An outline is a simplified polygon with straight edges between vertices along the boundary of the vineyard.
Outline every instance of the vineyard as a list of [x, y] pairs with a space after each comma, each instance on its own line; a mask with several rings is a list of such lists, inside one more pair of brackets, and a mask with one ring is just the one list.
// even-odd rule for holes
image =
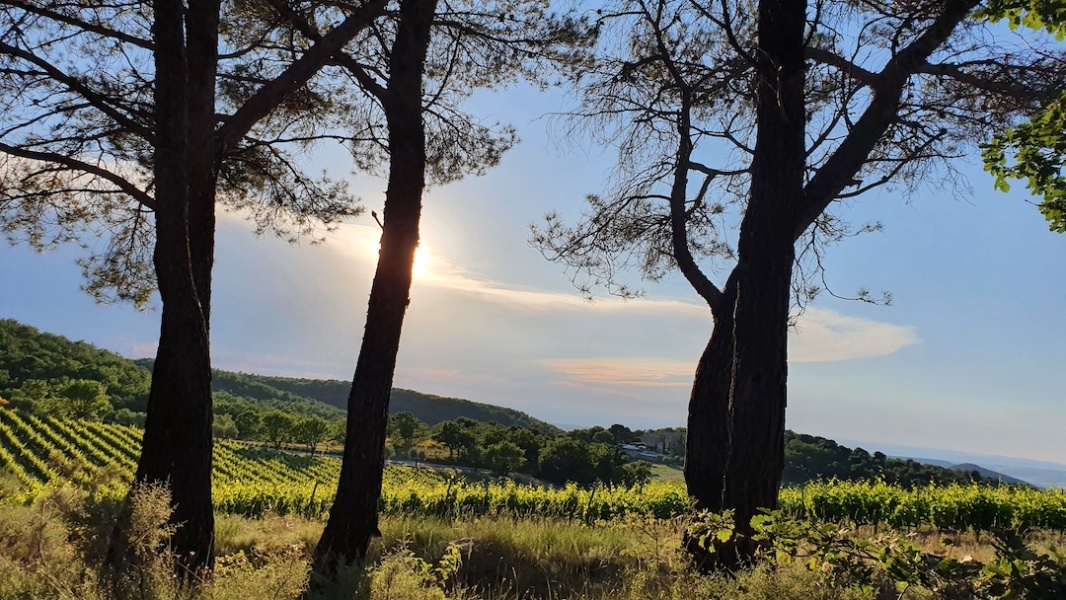
[[[1066, 492], [1024, 488], [957, 485], [906, 490], [881, 483], [851, 483], [829, 482], [784, 489], [781, 495], [781, 509], [788, 514], [816, 520], [902, 528], [930, 525], [945, 530], [987, 530], [1004, 526], [1038, 527], [1066, 533]], [[680, 515], [689, 508], [682, 480], [653, 481], [640, 489], [610, 488], [547, 488], [519, 485], [509, 481], [472, 483], [437, 470], [388, 466], [380, 508], [384, 514], [433, 515], [448, 517], [498, 515], [564, 518], [589, 523], [638, 513], [664, 519]], [[0, 466], [20, 482], [22, 490], [12, 496], [15, 501], [29, 502], [46, 484], [68, 480], [87, 483], [99, 468], [117, 472], [119, 484], [109, 493], [120, 494], [132, 478], [139, 449], [140, 431], [131, 427], [37, 417], [0, 409]], [[214, 502], [219, 512], [256, 517], [268, 512], [317, 518], [327, 511], [341, 466], [334, 457], [305, 457], [224, 440], [215, 444], [214, 477]]]

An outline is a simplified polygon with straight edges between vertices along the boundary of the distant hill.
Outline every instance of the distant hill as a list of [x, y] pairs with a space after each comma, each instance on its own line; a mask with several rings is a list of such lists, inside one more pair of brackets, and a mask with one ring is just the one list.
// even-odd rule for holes
[[[493, 421], [506, 426], [516, 425], [538, 429], [547, 433], [559, 433], [558, 428], [518, 410], [461, 399], [438, 396], [397, 388], [393, 388], [390, 402], [390, 413], [410, 412], [418, 419], [430, 425], [462, 417], [488, 422]], [[257, 375], [216, 370], [213, 386], [218, 391], [225, 391], [234, 395], [254, 398], [262, 400], [303, 398], [318, 401], [345, 411], [351, 383], [345, 381], [290, 378]]]
[[860, 447], [850, 448], [830, 439], [786, 431], [785, 438], [785, 466], [783, 477], [784, 483], [802, 483], [816, 479], [863, 480], [882, 479], [888, 483], [909, 487], [931, 484], [964, 483], [971, 481], [1020, 485], [1030, 485], [1025, 482], [973, 464], [954, 465], [937, 461], [924, 462], [920, 460], [890, 457], [881, 452], [870, 453]]
[[1002, 473], [977, 465], [969, 463], [962, 463], [964, 464], [952, 465], [950, 468], [955, 471], [962, 472], [970, 472], [975, 471], [979, 473], [982, 478], [994, 481], [999, 481], [1006, 484], [1015, 485], [1029, 485], [1029, 483], [1020, 479], [1006, 475]]
[[[0, 320], [0, 397], [15, 398], [25, 382], [34, 380], [55, 386], [71, 379], [88, 379], [104, 383], [115, 407], [141, 412], [146, 410], [152, 364], [150, 359], [131, 360], [87, 343], [44, 332], [13, 320]], [[260, 402], [302, 414], [314, 414], [328, 418], [340, 418], [345, 412], [350, 382], [273, 377], [214, 370], [213, 391]], [[556, 427], [517, 410], [459, 399], [436, 396], [403, 389], [393, 389], [390, 407], [391, 413], [408, 411], [430, 425], [460, 417], [535, 428], [553, 434], [561, 431]]]
[[1023, 481], [1040, 488], [1066, 488], [1066, 464], [1048, 461], [989, 454], [981, 454], [962, 451], [879, 442], [841, 440], [842, 442], [879, 450], [889, 455], [901, 457], [911, 457], [921, 463], [951, 466], [963, 464], [975, 464], [998, 473]]

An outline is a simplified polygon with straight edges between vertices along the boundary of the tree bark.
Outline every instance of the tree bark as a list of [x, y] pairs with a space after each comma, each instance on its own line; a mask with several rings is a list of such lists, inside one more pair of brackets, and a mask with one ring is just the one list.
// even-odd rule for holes
[[689, 495], [695, 499], [697, 509], [720, 512], [724, 509], [723, 498], [726, 469], [731, 446], [729, 411], [729, 390], [732, 369], [734, 292], [735, 286], [727, 285], [720, 300], [712, 311], [715, 316], [712, 336], [698, 363], [689, 405], [688, 426], [688, 439], [684, 472]]
[[759, 7], [758, 60], [758, 130], [751, 169], [752, 185], [738, 240], [738, 261], [719, 303], [712, 306], [716, 322], [711, 341], [700, 362], [690, 402], [689, 441], [686, 480], [698, 507], [715, 510], [733, 509], [737, 534], [728, 542], [716, 545], [713, 563], [726, 567], [751, 558], [757, 546], [751, 539], [750, 519], [761, 508], [776, 508], [783, 467], [784, 418], [787, 401], [787, 337], [793, 263], [795, 254], [793, 236], [796, 208], [803, 197], [805, 158], [804, 36], [807, 3], [803, 0], [761, 1]]
[[219, 3], [215, 0], [191, 0], [187, 23], [180, 0], [156, 0], [153, 32], [156, 44], [156, 150], [155, 154], [156, 244], [153, 257], [162, 305], [161, 328], [136, 479], [138, 485], [160, 483], [169, 485], [172, 507], [171, 523], [178, 527], [169, 544], [186, 576], [213, 566], [214, 518], [211, 498], [212, 412], [209, 330], [210, 281], [213, 253], [215, 176], [217, 161], [211, 149], [214, 126], [214, 91]]
[[338, 568], [364, 559], [372, 537], [379, 535], [377, 511], [381, 490], [388, 408], [404, 316], [409, 301], [414, 255], [418, 244], [422, 194], [425, 186], [426, 149], [422, 109], [422, 76], [437, 0], [405, 0], [400, 7], [400, 21], [391, 54], [389, 84], [382, 100], [388, 124], [391, 162], [379, 258], [370, 294], [366, 325], [348, 402], [347, 435], [338, 489], [327, 523], [314, 555], [314, 571], [318, 581], [328, 580]]

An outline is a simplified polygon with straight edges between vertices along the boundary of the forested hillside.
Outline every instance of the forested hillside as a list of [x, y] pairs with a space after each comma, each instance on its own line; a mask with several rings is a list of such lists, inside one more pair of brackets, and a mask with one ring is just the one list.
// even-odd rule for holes
[[[390, 413], [410, 412], [423, 422], [431, 426], [444, 421], [465, 417], [479, 421], [536, 428], [548, 432], [559, 432], [558, 428], [518, 410], [461, 399], [444, 397], [403, 389], [393, 388], [390, 402]], [[259, 399], [309, 398], [345, 410], [351, 383], [338, 380], [322, 380], [276, 377], [220, 371], [216, 371], [214, 385], [216, 390]]]
[[13, 320], [0, 319], [0, 396], [16, 403], [32, 400], [34, 396], [44, 395], [51, 397], [60, 387], [73, 380], [95, 381], [104, 385], [114, 407], [145, 411], [150, 383], [150, 373], [127, 359], [84, 342], [74, 342], [64, 337], [42, 332]]
[[[152, 364], [150, 360], [131, 360], [89, 344], [46, 333], [12, 320], [0, 320], [0, 396], [9, 400], [15, 408], [52, 416], [95, 417], [136, 425], [146, 405]], [[336, 380], [316, 380], [265, 376], [214, 370], [216, 436], [260, 439], [246, 430], [263, 428], [261, 421], [269, 411], [284, 411], [294, 420], [315, 416], [338, 424], [343, 416], [350, 383]], [[843, 446], [830, 439], [786, 432], [785, 483], [800, 483], [820, 479], [859, 480], [880, 479], [907, 487], [935, 482], [944, 483], [986, 480], [1018, 481], [978, 468], [962, 471], [900, 459]], [[428, 427], [462, 418], [539, 430], [544, 446], [563, 431], [514, 409], [394, 388], [390, 408], [390, 414], [408, 413]], [[609, 431], [599, 427], [571, 432], [567, 437], [588, 443], [606, 441], [611, 444], [639, 438], [648, 448], [664, 453], [663, 460], [682, 461], [686, 432], [682, 429], [634, 431], [616, 423]], [[498, 439], [475, 434], [471, 443], [488, 446]], [[560, 473], [560, 481], [575, 474]], [[538, 464], [534, 456], [529, 464]]]
[[[16, 406], [44, 401], [63, 406], [63, 389], [72, 381], [89, 380], [102, 384], [114, 410], [126, 409], [137, 413], [145, 411], [151, 375], [151, 360], [131, 360], [87, 343], [44, 332], [10, 319], [0, 319], [0, 396], [14, 402]], [[213, 388], [223, 401], [233, 403], [255, 403], [299, 415], [313, 415], [333, 420], [344, 414], [350, 382], [273, 377], [214, 370]], [[459, 399], [423, 394], [411, 390], [393, 389], [390, 413], [410, 412], [429, 425], [462, 417], [483, 421], [537, 428], [548, 433], [558, 433], [558, 428], [516, 410]]]

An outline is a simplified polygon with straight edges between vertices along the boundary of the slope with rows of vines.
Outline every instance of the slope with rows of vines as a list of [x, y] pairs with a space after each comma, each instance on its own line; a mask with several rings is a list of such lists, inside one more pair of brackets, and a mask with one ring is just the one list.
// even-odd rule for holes
[[[1066, 533], [1066, 492], [1013, 486], [951, 485], [906, 489], [883, 482], [831, 482], [812, 483], [783, 490], [780, 500], [782, 511], [812, 520], [909, 528], [931, 526], [947, 530], [971, 529], [988, 530], [1006, 526], [1038, 527]], [[431, 469], [388, 466], [380, 508], [385, 515], [432, 515], [453, 518], [459, 516], [500, 515], [563, 518], [590, 523], [631, 514], [670, 518], [689, 510], [688, 497], [682, 480], [657, 480], [639, 488], [545, 488], [516, 484], [509, 480], [473, 482]], [[13, 410], [0, 409], [0, 471], [6, 471], [22, 490], [16, 494], [0, 491], [0, 501], [28, 501], [49, 485], [72, 483], [89, 485], [96, 472], [118, 473], [113, 493], [123, 494], [132, 476], [140, 441], [139, 429], [84, 421], [32, 417]], [[328, 457], [308, 457], [227, 440], [215, 443], [214, 470], [214, 500], [217, 511], [255, 517], [269, 512], [319, 518], [329, 507], [340, 469], [339, 459]]]

